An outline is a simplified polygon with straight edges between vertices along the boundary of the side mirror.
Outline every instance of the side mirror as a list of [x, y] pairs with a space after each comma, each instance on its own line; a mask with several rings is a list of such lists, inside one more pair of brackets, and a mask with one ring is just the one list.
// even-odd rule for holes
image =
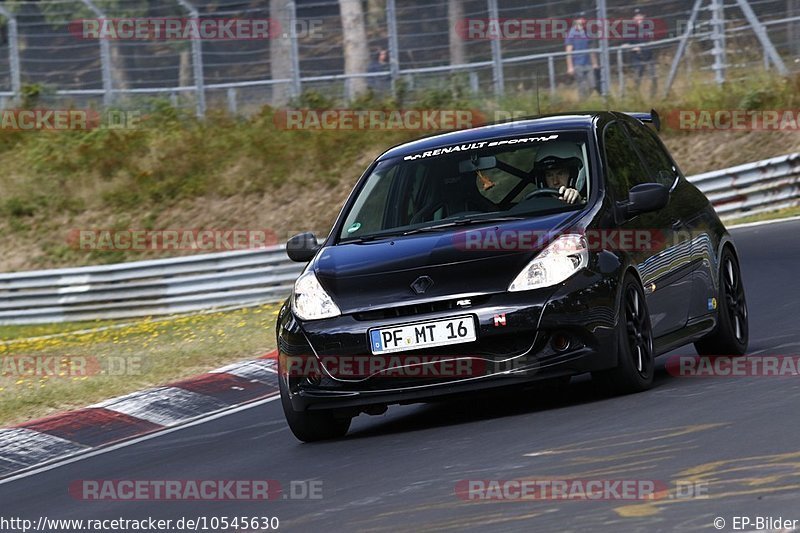
[[314, 233], [310, 232], [305, 232], [294, 236], [289, 239], [286, 246], [286, 252], [291, 261], [306, 263], [311, 260], [319, 249], [320, 246]]
[[629, 201], [624, 206], [624, 213], [626, 217], [631, 217], [639, 214], [656, 211], [662, 209], [668, 204], [670, 195], [669, 190], [666, 186], [658, 183], [644, 183], [632, 187], [629, 192]]

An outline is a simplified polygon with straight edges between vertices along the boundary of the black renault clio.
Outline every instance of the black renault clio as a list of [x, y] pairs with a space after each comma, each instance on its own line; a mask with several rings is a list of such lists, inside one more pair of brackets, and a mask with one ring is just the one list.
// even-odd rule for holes
[[706, 197], [684, 177], [655, 132], [659, 117], [652, 113], [593, 112], [539, 117], [433, 136], [391, 148], [370, 165], [347, 200], [329, 235], [321, 245], [311, 233], [294, 236], [286, 246], [291, 259], [308, 263], [280, 313], [277, 328], [281, 401], [289, 426], [299, 440], [310, 441], [345, 436], [354, 415], [383, 413], [388, 405], [429, 401], [485, 389], [543, 381], [563, 384], [572, 375], [587, 373], [617, 393], [644, 391], [653, 385], [654, 356], [692, 342], [700, 354], [743, 354], [748, 344], [748, 316], [736, 247]]

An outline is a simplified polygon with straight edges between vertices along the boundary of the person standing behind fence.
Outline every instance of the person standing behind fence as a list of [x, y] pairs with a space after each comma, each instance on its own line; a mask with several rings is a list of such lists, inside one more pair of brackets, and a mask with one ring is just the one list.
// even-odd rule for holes
[[642, 86], [643, 79], [646, 73], [650, 79], [650, 98], [654, 98], [657, 90], [657, 80], [656, 67], [654, 59], [653, 48], [649, 46], [641, 46], [648, 40], [642, 28], [645, 16], [641, 9], [635, 8], [633, 19], [639, 29], [636, 33], [637, 37], [631, 40], [627, 41], [626, 45], [634, 47], [631, 50], [631, 62], [633, 70], [635, 74], [637, 89]]
[[596, 54], [588, 51], [592, 46], [592, 42], [589, 38], [586, 31], [586, 18], [582, 11], [574, 21], [565, 40], [565, 48], [568, 74], [575, 77], [578, 88], [579, 97], [585, 100], [595, 86], [595, 69], [598, 65]]
[[[375, 54], [373, 59], [368, 66], [368, 73], [389, 72], [388, 50], [384, 48], [380, 48]], [[382, 95], [388, 91], [390, 87], [390, 78], [387, 74], [386, 76], [372, 76], [367, 78], [368, 87], [377, 95]]]

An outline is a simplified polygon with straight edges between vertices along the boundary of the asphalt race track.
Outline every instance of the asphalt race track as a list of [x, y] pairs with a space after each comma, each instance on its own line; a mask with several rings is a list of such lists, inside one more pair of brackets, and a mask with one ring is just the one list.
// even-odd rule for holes
[[[279, 403], [272, 402], [0, 485], [0, 505], [4, 516], [83, 519], [278, 516], [281, 531], [474, 531], [633, 531], [714, 530], [713, 519], [723, 517], [730, 532], [733, 516], [800, 518], [800, 377], [685, 378], [667, 374], [662, 357], [653, 391], [614, 399], [598, 394], [588, 379], [574, 379], [566, 392], [553, 397], [534, 392], [490, 396], [439, 405], [394, 407], [381, 417], [358, 416], [347, 439], [305, 446], [296, 441], [285, 425]], [[733, 230], [741, 256], [750, 314], [750, 355], [800, 354], [800, 282], [800, 220]], [[69, 484], [80, 479], [194, 480], [272, 479], [287, 487], [292, 480], [321, 480], [322, 499], [291, 499], [260, 502], [226, 501], [141, 502], [76, 500], [68, 492]], [[654, 480], [671, 486], [691, 481], [708, 493], [706, 498], [679, 497], [674, 492], [653, 502], [611, 500], [465, 501], [456, 496], [455, 487], [460, 480], [547, 478], [567, 479]], [[693, 356], [694, 348], [688, 347], [673, 353]], [[504, 409], [511, 397], [517, 406]]]

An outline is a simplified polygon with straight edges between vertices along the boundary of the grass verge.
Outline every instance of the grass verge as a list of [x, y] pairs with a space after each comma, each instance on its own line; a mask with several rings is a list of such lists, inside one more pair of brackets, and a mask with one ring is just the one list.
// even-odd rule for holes
[[[90, 328], [99, 328], [115, 324], [111, 322], [87, 322], [58, 325], [0, 327], [0, 387], [0, 425], [8, 425], [91, 404], [105, 399], [199, 374], [226, 364], [261, 355], [275, 348], [274, 327], [280, 303], [229, 311], [170, 318], [148, 318], [127, 322], [121, 327], [84, 332]], [[33, 339], [39, 336], [66, 333], [57, 337]]]
[[774, 211], [766, 212], [729, 220], [724, 224], [729, 227], [735, 225], [764, 221], [784, 219], [796, 216], [800, 216], [800, 205]]

